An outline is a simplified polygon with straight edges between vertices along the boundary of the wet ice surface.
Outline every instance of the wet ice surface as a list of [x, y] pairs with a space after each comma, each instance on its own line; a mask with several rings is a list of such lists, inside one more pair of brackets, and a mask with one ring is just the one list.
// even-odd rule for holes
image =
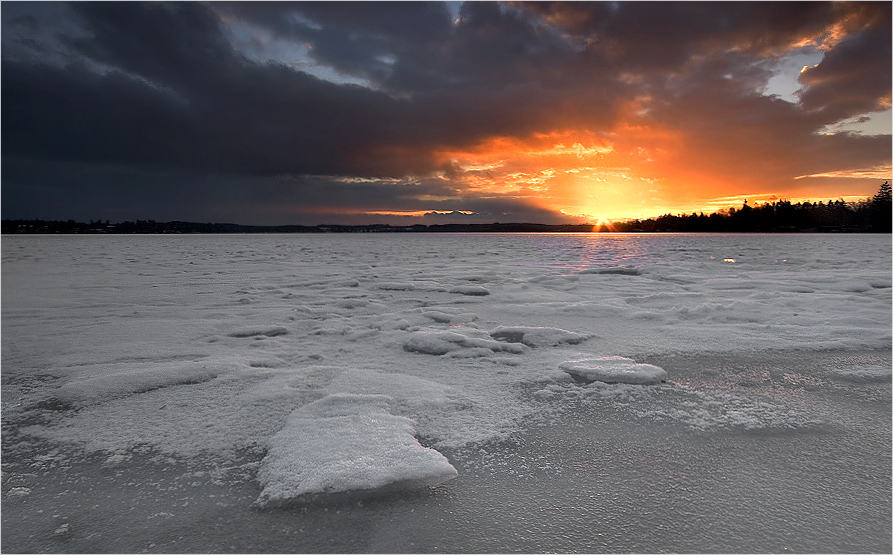
[[[890, 551], [890, 238], [881, 236], [778, 236], [412, 235], [69, 237], [3, 237], [3, 539], [7, 551], [118, 552], [316, 551], [793, 551], [884, 552]], [[663, 384], [577, 383], [561, 365], [618, 356], [668, 373]], [[337, 418], [326, 418], [313, 408], [331, 398], [357, 401]], [[343, 491], [385, 484], [415, 484], [415, 489]], [[283, 504], [260, 510], [271, 483]], [[308, 471], [321, 495], [301, 499]], [[295, 442], [321, 442], [313, 452], [293, 447]]]

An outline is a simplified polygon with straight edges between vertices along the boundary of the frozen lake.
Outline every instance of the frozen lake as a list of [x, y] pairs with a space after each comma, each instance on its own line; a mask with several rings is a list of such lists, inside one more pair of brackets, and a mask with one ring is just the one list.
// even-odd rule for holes
[[328, 235], [3, 236], [2, 240], [2, 549], [10, 552], [891, 552], [891, 239], [890, 235], [334, 234]]

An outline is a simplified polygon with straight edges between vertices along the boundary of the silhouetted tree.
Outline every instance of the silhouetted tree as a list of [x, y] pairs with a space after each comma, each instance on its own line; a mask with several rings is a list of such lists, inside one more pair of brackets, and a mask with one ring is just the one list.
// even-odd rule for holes
[[881, 185], [877, 194], [875, 194], [870, 203], [870, 215], [871, 229], [875, 232], [890, 233], [893, 226], [893, 203], [891, 203], [891, 186], [888, 180]]
[[885, 181], [880, 187], [879, 191], [873, 198], [873, 202], [891, 202], [891, 186], [889, 181]]

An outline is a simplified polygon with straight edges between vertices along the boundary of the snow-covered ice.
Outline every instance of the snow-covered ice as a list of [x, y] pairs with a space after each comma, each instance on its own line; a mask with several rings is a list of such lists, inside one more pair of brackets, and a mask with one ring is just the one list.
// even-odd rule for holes
[[[695, 437], [743, 431], [753, 434], [865, 433], [866, 421], [859, 411], [889, 407], [891, 323], [891, 245], [889, 235], [782, 235], [326, 234], [322, 235], [2, 237], [3, 465], [27, 450], [49, 445], [46, 463], [64, 465], [73, 452], [99, 456], [106, 471], [123, 472], [145, 453], [208, 464], [243, 469], [258, 505], [278, 505], [328, 492], [375, 491], [411, 487], [421, 492], [460, 488], [465, 471], [495, 464], [489, 454], [532, 427], [571, 417], [579, 407], [620, 415], [642, 429], [666, 428]], [[28, 465], [4, 475], [4, 500], [41, 498]], [[705, 368], [702, 361], [725, 356], [753, 363]], [[778, 364], [803, 358], [819, 364]]]
[[443, 455], [432, 449], [422, 447], [415, 438], [414, 423], [409, 418], [391, 415], [389, 407], [391, 399], [384, 395], [350, 394], [337, 393], [293, 410], [284, 427], [270, 439], [268, 452], [261, 465], [257, 478], [264, 487], [258, 501], [262, 507], [277, 501], [297, 499], [311, 494], [426, 486], [435, 486], [456, 476], [456, 470]]

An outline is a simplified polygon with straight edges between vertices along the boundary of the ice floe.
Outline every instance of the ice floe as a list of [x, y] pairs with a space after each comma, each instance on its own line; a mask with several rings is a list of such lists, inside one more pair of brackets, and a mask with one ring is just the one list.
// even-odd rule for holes
[[301, 498], [312, 494], [435, 486], [456, 476], [458, 472], [441, 453], [422, 446], [416, 440], [413, 420], [390, 414], [390, 398], [383, 395], [333, 394], [293, 411], [282, 430], [270, 438], [268, 452], [258, 472], [258, 480], [264, 486], [256, 504], [263, 506]]

